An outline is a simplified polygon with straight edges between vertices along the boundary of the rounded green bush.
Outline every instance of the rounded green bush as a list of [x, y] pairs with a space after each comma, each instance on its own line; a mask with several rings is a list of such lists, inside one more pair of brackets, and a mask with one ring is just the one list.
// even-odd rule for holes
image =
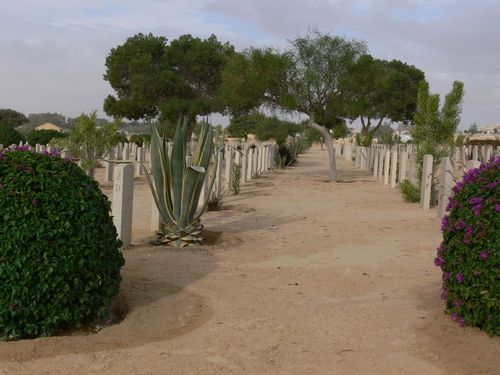
[[446, 312], [450, 314], [452, 319], [461, 325], [476, 326], [493, 335], [500, 335], [500, 156], [468, 172], [460, 182], [455, 186], [447, 208], [449, 214], [442, 219], [443, 241], [438, 249], [438, 254], [434, 261], [435, 265], [442, 268], [443, 287], [441, 293], [442, 299], [446, 301]]
[[110, 204], [107, 198], [100, 190], [97, 183], [89, 177], [72, 161], [52, 154], [36, 154], [24, 148], [0, 152], [0, 339], [8, 340], [51, 335], [62, 329], [77, 327], [98, 318], [105, 318], [111, 298], [118, 292], [120, 281], [120, 269], [124, 262], [120, 249], [121, 245], [110, 215]]

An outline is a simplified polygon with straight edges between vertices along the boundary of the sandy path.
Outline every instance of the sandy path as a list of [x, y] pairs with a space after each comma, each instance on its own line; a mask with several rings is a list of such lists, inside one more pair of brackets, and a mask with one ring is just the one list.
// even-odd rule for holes
[[492, 338], [475, 329], [462, 329], [443, 314], [439, 298], [440, 274], [431, 263], [440, 240], [439, 224], [434, 211], [424, 212], [415, 205], [405, 204], [397, 193], [341, 160], [339, 168], [343, 183], [326, 184], [326, 156], [323, 151], [312, 150], [302, 157], [297, 167], [266, 175], [244, 186], [241, 195], [227, 198], [225, 211], [207, 213], [204, 222], [214, 245], [194, 250], [175, 250], [150, 247], [143, 241], [148, 234], [151, 203], [146, 184], [139, 184], [135, 196], [135, 237], [140, 243], [126, 250], [121, 297], [131, 308], [124, 322], [90, 335], [48, 338], [0, 344], [0, 374], [407, 374], [471, 374], [496, 374], [500, 366], [500, 339]]

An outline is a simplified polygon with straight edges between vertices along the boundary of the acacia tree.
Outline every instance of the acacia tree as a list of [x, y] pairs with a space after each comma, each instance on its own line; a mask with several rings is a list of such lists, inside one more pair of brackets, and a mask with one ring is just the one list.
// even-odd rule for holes
[[221, 81], [221, 71], [235, 49], [228, 43], [220, 43], [214, 35], [204, 40], [187, 35], [183, 35], [167, 44], [167, 38], [160, 36], [139, 34], [127, 39], [124, 44], [112, 49], [106, 60], [106, 72], [103, 78], [110, 83], [116, 94], [105, 99], [104, 108], [108, 115], [116, 117], [124, 117], [135, 120], [160, 116], [175, 125], [180, 115], [189, 118], [193, 124], [197, 115], [204, 115], [218, 110], [215, 93]]
[[329, 129], [318, 122], [318, 114], [322, 113], [330, 102], [341, 97], [339, 83], [350, 65], [360, 56], [366, 52], [366, 47], [363, 42], [332, 36], [315, 31], [311, 31], [305, 36], [290, 41], [290, 48], [283, 53], [270, 49], [252, 49], [236, 57], [228, 66], [223, 75], [224, 84], [221, 97], [234, 112], [265, 105], [302, 113], [309, 117], [306, 126], [319, 132], [323, 137], [327, 146], [330, 166], [329, 175], [330, 181], [337, 181], [334, 149]]
[[342, 90], [345, 97], [346, 109], [351, 120], [359, 118], [362, 126], [361, 133], [364, 137], [374, 133], [382, 126], [384, 120], [395, 122], [409, 123], [412, 119], [415, 112], [419, 83], [425, 79], [423, 72], [415, 67], [397, 60], [388, 61], [376, 59], [369, 55], [363, 55], [351, 66], [341, 83]]

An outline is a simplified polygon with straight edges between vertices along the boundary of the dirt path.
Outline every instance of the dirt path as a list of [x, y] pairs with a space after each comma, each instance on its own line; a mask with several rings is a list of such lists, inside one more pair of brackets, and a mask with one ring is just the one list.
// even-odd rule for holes
[[497, 374], [500, 367], [500, 339], [492, 338], [475, 329], [462, 329], [442, 313], [443, 306], [439, 299], [440, 275], [432, 263], [436, 248], [440, 241], [439, 224], [434, 211], [424, 212], [415, 205], [405, 204], [397, 193], [341, 160], [339, 170], [343, 183], [326, 184], [327, 162], [324, 151], [312, 150], [302, 157], [298, 166], [287, 170], [268, 174], [244, 186], [240, 196], [227, 198], [224, 211], [207, 213], [204, 221], [213, 245], [194, 250], [176, 250], [151, 247], [142, 241], [147, 238], [151, 203], [146, 184], [138, 185], [134, 202], [135, 236], [141, 243], [126, 250], [121, 297], [131, 309], [123, 322], [94, 334], [0, 343], [0, 374], [359, 374], [460, 375]]

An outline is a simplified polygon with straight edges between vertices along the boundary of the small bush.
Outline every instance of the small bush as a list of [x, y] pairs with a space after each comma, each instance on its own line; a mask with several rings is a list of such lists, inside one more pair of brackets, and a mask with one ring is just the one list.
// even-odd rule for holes
[[280, 144], [277, 148], [277, 153], [276, 151], [275, 158], [276, 164], [279, 168], [283, 168], [287, 166], [294, 165], [296, 162], [296, 156], [293, 149], [287, 144]]
[[141, 146], [144, 144], [149, 145], [151, 142], [151, 138], [150, 134], [147, 134], [143, 133], [141, 134], [134, 134], [130, 136], [130, 142], [135, 143], [139, 146]]
[[406, 202], [415, 203], [420, 201], [420, 189], [412, 184], [407, 180], [404, 180], [400, 182], [399, 187], [401, 193], [403, 197], [403, 198]]
[[500, 335], [500, 156], [483, 165], [479, 168], [469, 171], [459, 183], [455, 186], [447, 207], [448, 215], [443, 218], [442, 223], [443, 241], [438, 249], [435, 265], [442, 268], [443, 285], [441, 295], [446, 302], [446, 311], [459, 325], [477, 326], [492, 335]]
[[19, 142], [23, 140], [23, 138], [21, 134], [10, 126], [4, 124], [0, 124], [0, 144], [1, 144], [5, 147], [7, 147], [13, 144], [19, 144]]
[[224, 198], [224, 194], [226, 193], [226, 189], [222, 186], [218, 186], [220, 187], [214, 187], [214, 188], [211, 193], [207, 203], [207, 210], [210, 211], [217, 211], [221, 210], [223, 204]]
[[24, 148], [0, 154], [0, 337], [7, 340], [51, 335], [62, 329], [77, 326], [106, 316], [110, 300], [117, 293], [121, 279], [120, 268], [124, 263], [117, 234], [110, 215], [110, 204], [107, 198], [100, 190], [97, 183], [86, 175], [76, 164], [53, 155], [36, 154]]
[[241, 175], [241, 173], [242, 169], [240, 164], [235, 164], [233, 167], [232, 172], [230, 177], [231, 181], [230, 183], [231, 187], [231, 189], [234, 195], [238, 195], [240, 191]]

